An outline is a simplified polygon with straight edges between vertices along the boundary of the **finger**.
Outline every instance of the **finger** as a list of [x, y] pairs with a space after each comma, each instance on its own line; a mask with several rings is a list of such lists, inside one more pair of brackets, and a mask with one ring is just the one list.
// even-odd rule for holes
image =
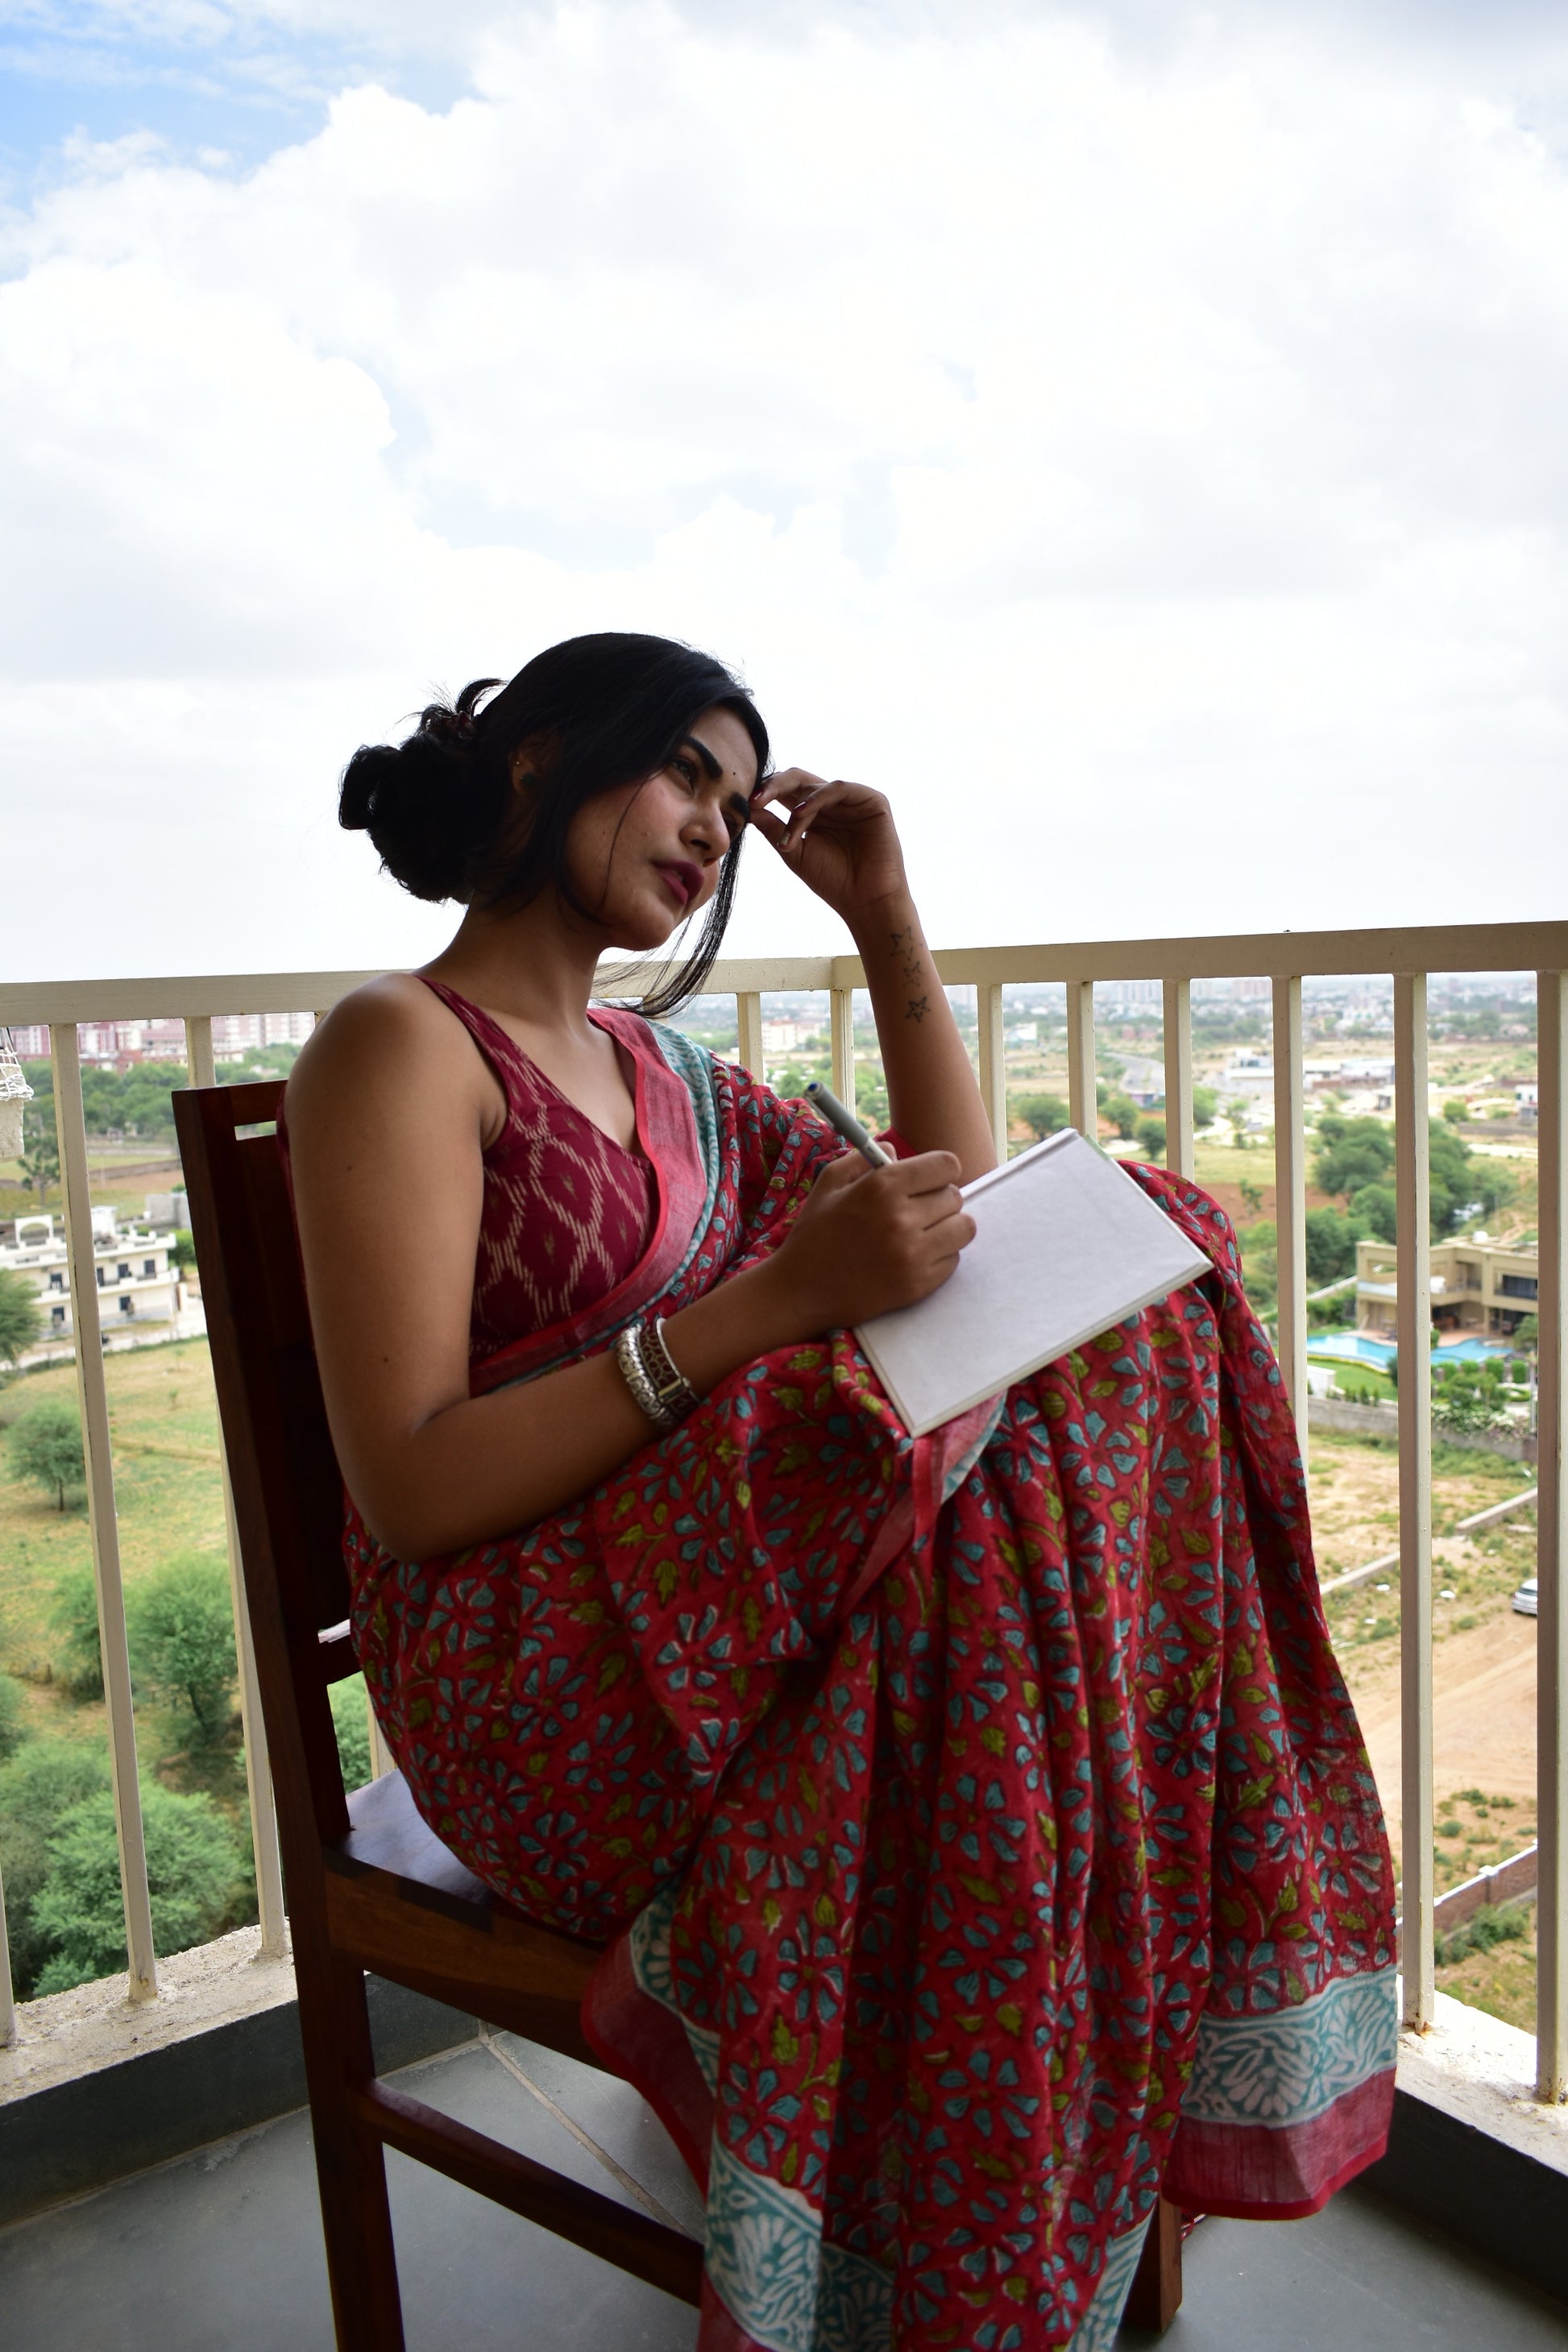
[[816, 1181], [816, 1188], [827, 1192], [837, 1192], [875, 1172], [858, 1150], [847, 1148], [840, 1155], [826, 1163]]
[[959, 1185], [962, 1178], [962, 1166], [955, 1154], [946, 1150], [935, 1150], [907, 1157], [898, 1163], [900, 1171], [908, 1178], [908, 1189], [914, 1193], [932, 1192]]

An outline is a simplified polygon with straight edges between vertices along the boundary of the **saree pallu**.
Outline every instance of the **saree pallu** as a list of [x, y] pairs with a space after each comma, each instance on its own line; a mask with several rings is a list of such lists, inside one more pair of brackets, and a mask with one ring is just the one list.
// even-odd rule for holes
[[[1194, 2210], [1261, 2219], [1308, 2214], [1384, 2149], [1392, 2106], [1396, 2023], [1392, 1864], [1367, 1759], [1321, 1614], [1293, 1423], [1269, 1344], [1247, 1305], [1228, 1223], [1192, 1184], [1144, 1169], [1136, 1179], [1213, 1260], [1214, 1272], [928, 1438], [910, 1441], [847, 1333], [747, 1365], [581, 1503], [513, 1536], [439, 1560], [395, 1561], [349, 1516], [356, 1641], [382, 1724], [425, 1818], [483, 1880], [540, 1921], [607, 1944], [584, 2016], [594, 2044], [661, 2113], [707, 2194], [702, 2352], [1093, 2352], [1111, 2340], [1157, 2191]], [[690, 1042], [622, 1014], [616, 1032], [637, 1064], [639, 1127], [661, 1180], [658, 1226], [643, 1265], [589, 1317], [510, 1347], [475, 1370], [483, 1391], [604, 1347], [636, 1315], [677, 1308], [778, 1245], [837, 1139]]]

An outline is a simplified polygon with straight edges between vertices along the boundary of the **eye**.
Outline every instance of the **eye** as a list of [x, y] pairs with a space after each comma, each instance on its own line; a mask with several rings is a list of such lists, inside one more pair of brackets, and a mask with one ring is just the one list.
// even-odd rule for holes
[[686, 753], [677, 753], [671, 763], [673, 770], [687, 785], [695, 788], [698, 782], [698, 772], [696, 762]]

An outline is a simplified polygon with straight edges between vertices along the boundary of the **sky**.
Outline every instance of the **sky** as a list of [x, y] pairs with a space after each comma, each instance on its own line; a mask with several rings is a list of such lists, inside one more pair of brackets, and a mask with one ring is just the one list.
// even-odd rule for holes
[[[335, 778], [357, 742], [397, 739], [421, 703], [584, 628], [647, 628], [710, 647], [754, 688], [781, 759], [889, 792], [931, 938], [948, 945], [1559, 916], [1568, 823], [1568, 14], [1523, 0], [1016, 5], [1009, 0], [616, 0], [565, 5], [441, 0], [0, 0], [0, 979], [371, 966], [433, 953], [453, 917], [407, 899], [335, 821]], [[839, 949], [843, 929], [752, 841], [730, 945], [739, 953]]]

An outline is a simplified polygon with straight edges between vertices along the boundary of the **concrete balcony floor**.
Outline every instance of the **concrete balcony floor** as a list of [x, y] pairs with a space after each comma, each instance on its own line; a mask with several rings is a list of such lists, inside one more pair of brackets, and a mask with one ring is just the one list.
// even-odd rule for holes
[[[307, 2115], [298, 2112], [0, 2232], [0, 2307], [7, 2352], [118, 2352], [146, 2345], [169, 2352], [253, 2352], [256, 2346], [286, 2345], [290, 2352], [331, 2352], [332, 2337]], [[1493, 2345], [1524, 2352], [1568, 2347], [1568, 2308], [1544, 2299], [1373, 2198], [1350, 2191], [1312, 2221], [1266, 2226], [1206, 2221], [1187, 2242], [1184, 2306], [1162, 2345], [1171, 2352], [1468, 2352]], [[555, 2352], [681, 2352], [694, 2343], [694, 2313], [429, 2172], [392, 2155], [388, 2164], [410, 2352], [520, 2352], [546, 2344]], [[629, 2203], [641, 2200], [689, 2230], [700, 2226], [700, 2206], [673, 2146], [628, 2087], [510, 2036], [496, 2033], [405, 2073], [399, 2079], [427, 2101]]]

